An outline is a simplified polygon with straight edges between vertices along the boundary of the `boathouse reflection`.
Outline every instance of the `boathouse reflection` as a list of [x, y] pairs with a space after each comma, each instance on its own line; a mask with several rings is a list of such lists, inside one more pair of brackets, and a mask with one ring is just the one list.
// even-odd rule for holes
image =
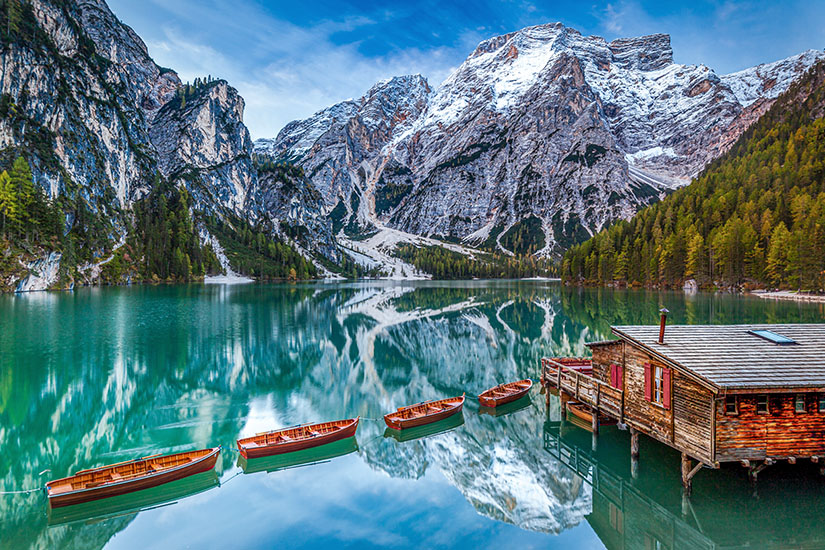
[[627, 452], [615, 452], [629, 448], [629, 434], [614, 427], [601, 429], [595, 450], [591, 433], [568, 421], [547, 421], [544, 426], [544, 450], [573, 471], [592, 488], [592, 510], [585, 518], [609, 550], [647, 550], [821, 548], [825, 547], [825, 529], [822, 525], [821, 514], [825, 501], [823, 479], [798, 467], [775, 467], [770, 476], [760, 477], [758, 485], [748, 484], [746, 469], [731, 465], [695, 481], [692, 495], [689, 499], [684, 497], [678, 472], [679, 454], [644, 437], [641, 443], [643, 447], [639, 469], [635, 476], [631, 472], [631, 460]]

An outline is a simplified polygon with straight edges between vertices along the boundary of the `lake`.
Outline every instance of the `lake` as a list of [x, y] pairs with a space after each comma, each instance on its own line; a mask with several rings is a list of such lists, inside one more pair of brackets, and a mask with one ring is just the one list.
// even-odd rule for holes
[[[549, 410], [538, 387], [502, 415], [493, 417], [468, 398], [462, 417], [404, 439], [386, 437], [382, 415], [402, 405], [466, 393], [469, 397], [501, 382], [538, 377], [542, 355], [586, 355], [585, 342], [610, 338], [610, 324], [657, 324], [659, 307], [668, 307], [671, 323], [823, 322], [824, 305], [769, 301], [741, 295], [567, 288], [553, 282], [526, 281], [466, 282], [374, 282], [280, 285], [197, 285], [84, 288], [71, 292], [0, 296], [0, 491], [31, 489], [81, 469], [142, 456], [224, 445], [215, 471], [128, 498], [49, 511], [44, 494], [0, 495], [0, 548], [21, 548], [459, 548], [474, 547], [609, 548], [822, 547], [825, 543], [821, 514], [825, 501], [825, 482], [813, 465], [771, 466], [752, 487], [740, 465], [696, 474], [691, 500], [681, 498], [678, 454], [643, 437], [638, 475], [631, 476], [628, 433], [606, 426], [598, 437], [561, 418], [557, 398], [551, 397]], [[300, 423], [347, 418], [362, 415], [356, 441], [243, 469], [233, 443], [237, 437]]]

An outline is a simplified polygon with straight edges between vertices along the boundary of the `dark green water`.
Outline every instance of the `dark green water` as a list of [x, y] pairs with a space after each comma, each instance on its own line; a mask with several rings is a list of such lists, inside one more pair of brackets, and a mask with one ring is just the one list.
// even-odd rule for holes
[[[432, 398], [477, 393], [500, 382], [537, 376], [540, 356], [584, 354], [586, 341], [610, 338], [609, 324], [655, 323], [660, 306], [669, 308], [674, 323], [823, 322], [823, 307], [739, 296], [564, 288], [553, 282], [471, 282], [463, 283], [362, 283], [352, 284], [126, 287], [0, 297], [0, 491], [27, 489], [84, 468], [150, 454], [225, 445], [216, 472], [147, 493], [50, 515], [43, 494], [0, 496], [0, 547], [5, 548], [386, 548], [458, 548], [475, 547], [608, 548], [819, 547], [825, 546], [825, 482], [809, 465], [767, 469], [754, 490], [739, 467], [698, 473], [691, 502], [681, 501], [677, 454], [644, 440], [638, 478], [630, 476], [627, 434], [612, 428], [604, 429], [594, 450], [591, 434], [560, 420], [555, 399], [547, 413], [538, 390], [506, 416], [479, 414], [477, 403], [469, 399], [461, 420], [407, 440], [384, 437], [384, 424], [375, 419], [398, 406]], [[364, 416], [355, 443], [347, 443], [296, 459], [240, 469], [233, 447], [236, 437], [287, 425], [355, 416]]]

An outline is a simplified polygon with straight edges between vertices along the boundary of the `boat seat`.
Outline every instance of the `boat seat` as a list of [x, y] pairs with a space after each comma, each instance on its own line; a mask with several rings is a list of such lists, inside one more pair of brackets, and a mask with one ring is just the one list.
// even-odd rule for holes
[[118, 481], [122, 479], [122, 477], [119, 473], [115, 472], [113, 472], [111, 473], [111, 477], [114, 481]]

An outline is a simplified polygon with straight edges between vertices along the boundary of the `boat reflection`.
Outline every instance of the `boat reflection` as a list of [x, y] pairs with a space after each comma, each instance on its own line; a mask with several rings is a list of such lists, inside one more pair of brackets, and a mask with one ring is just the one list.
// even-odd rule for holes
[[239, 456], [238, 465], [246, 475], [259, 472], [271, 472], [326, 461], [358, 451], [356, 437], [351, 437], [324, 445], [303, 450], [287, 453], [252, 459]]
[[156, 487], [85, 503], [55, 508], [49, 507], [48, 524], [52, 526], [74, 523], [95, 523], [118, 516], [134, 514], [147, 509], [173, 504], [181, 499], [195, 495], [221, 485], [217, 473], [214, 469], [197, 474]]
[[482, 406], [480, 406], [478, 411], [480, 415], [488, 415], [496, 417], [506, 416], [524, 409], [530, 406], [532, 402], [529, 395], [525, 395], [517, 400], [494, 408]]
[[821, 521], [821, 511], [825, 505], [825, 492], [814, 473], [799, 465], [787, 467], [774, 466], [770, 474], [761, 476], [757, 485], [747, 484], [745, 470], [739, 465], [727, 466], [717, 470], [700, 472], [694, 480], [693, 494], [689, 499], [683, 496], [678, 472], [679, 454], [646, 438], [641, 441], [641, 456], [636, 476], [631, 474], [628, 433], [613, 427], [600, 429], [596, 450], [592, 446], [592, 434], [563, 422], [548, 422], [544, 426], [544, 449], [554, 458], [565, 465], [592, 488], [592, 508], [586, 519], [608, 550], [688, 549], [747, 548], [773, 549], [786, 548], [825, 548], [825, 533]]
[[399, 442], [407, 442], [424, 438], [447, 432], [463, 425], [464, 421], [463, 411], [444, 419], [430, 424], [417, 427], [400, 430], [390, 428], [386, 428], [384, 435], [385, 438], [392, 438]]

